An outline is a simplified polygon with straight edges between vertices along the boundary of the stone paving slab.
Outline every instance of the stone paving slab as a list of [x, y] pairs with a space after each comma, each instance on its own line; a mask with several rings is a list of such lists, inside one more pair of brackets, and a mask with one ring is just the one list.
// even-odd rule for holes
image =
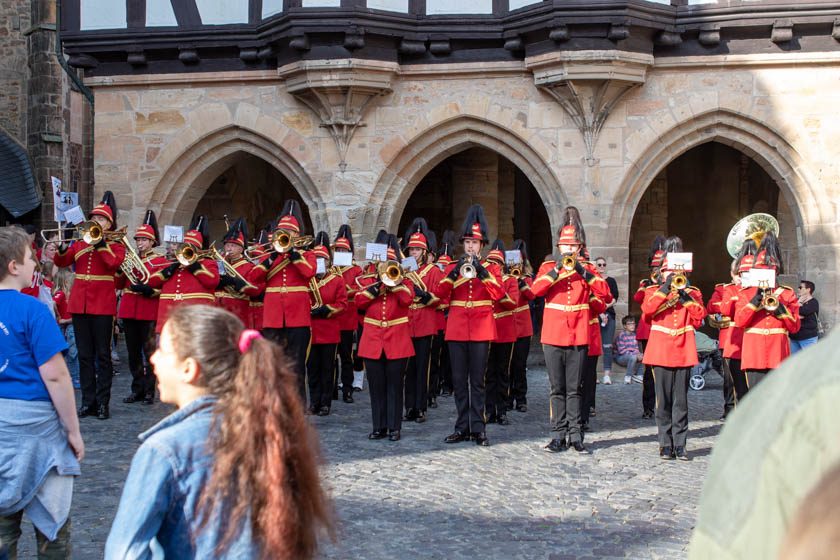
[[[591, 420], [593, 430], [585, 440], [592, 454], [579, 455], [572, 451], [554, 455], [541, 450], [551, 437], [548, 428], [548, 386], [545, 368], [533, 364], [529, 370], [529, 412], [510, 412], [511, 426], [489, 425], [490, 448], [481, 448], [471, 443], [443, 444], [443, 438], [452, 431], [455, 414], [453, 398], [439, 398], [440, 408], [431, 410], [426, 424], [404, 423], [401, 442], [369, 441], [370, 409], [367, 392], [357, 393], [356, 404], [334, 403], [331, 416], [311, 418], [319, 431], [324, 458], [323, 477], [333, 496], [339, 524], [337, 542], [325, 544], [320, 555], [328, 559], [391, 559], [396, 555], [417, 558], [593, 559], [616, 558], [684, 558], [710, 451], [722, 424], [718, 420], [722, 406], [720, 378], [712, 373], [703, 392], [690, 391], [689, 463], [659, 460], [654, 421], [641, 419], [641, 385], [598, 385], [597, 416]], [[121, 375], [115, 377], [111, 420], [82, 419], [82, 431], [88, 448], [82, 476], [77, 482], [73, 506], [73, 558], [100, 558], [133, 453], [139, 445], [135, 437], [172, 410], [168, 405], [123, 405], [130, 381], [125, 364], [120, 366]], [[35, 558], [31, 525], [27, 521], [20, 547], [20, 558]]]

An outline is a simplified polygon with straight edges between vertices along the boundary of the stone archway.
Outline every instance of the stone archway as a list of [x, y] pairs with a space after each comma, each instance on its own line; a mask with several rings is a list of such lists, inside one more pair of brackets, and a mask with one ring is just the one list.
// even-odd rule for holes
[[270, 139], [258, 133], [236, 125], [231, 125], [208, 134], [193, 143], [177, 157], [167, 169], [157, 184], [151, 197], [150, 208], [155, 210], [161, 223], [186, 224], [190, 220], [197, 205], [215, 179], [231, 165], [231, 160], [237, 153], [246, 153], [264, 160], [288, 178], [309, 209], [315, 230], [327, 227], [324, 210], [326, 205], [314, 183], [302, 167], [287, 151]]
[[473, 147], [482, 147], [497, 153], [513, 163], [530, 179], [544, 206], [554, 229], [567, 200], [557, 177], [537, 151], [523, 139], [509, 130], [489, 121], [471, 116], [460, 116], [443, 122], [423, 132], [410, 141], [388, 164], [373, 190], [364, 219], [364, 231], [375, 231], [380, 228], [396, 231], [408, 199], [424, 176], [445, 159]]

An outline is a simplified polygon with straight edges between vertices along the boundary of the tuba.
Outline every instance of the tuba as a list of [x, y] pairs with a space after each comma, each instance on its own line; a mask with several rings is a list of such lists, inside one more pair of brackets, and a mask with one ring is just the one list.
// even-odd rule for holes
[[727, 236], [726, 243], [726, 248], [729, 254], [732, 258], [736, 258], [744, 242], [748, 239], [753, 239], [758, 246], [767, 232], [772, 231], [777, 237], [779, 234], [779, 225], [777, 220], [771, 215], [764, 213], [753, 213], [741, 219], [732, 227]]

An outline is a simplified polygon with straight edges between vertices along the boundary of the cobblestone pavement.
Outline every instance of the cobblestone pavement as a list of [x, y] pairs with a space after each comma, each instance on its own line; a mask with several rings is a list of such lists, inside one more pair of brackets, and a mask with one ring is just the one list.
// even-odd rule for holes
[[[554, 455], [541, 450], [548, 441], [548, 383], [543, 365], [529, 368], [529, 412], [510, 412], [510, 426], [489, 425], [490, 448], [481, 448], [471, 443], [444, 445], [443, 438], [452, 431], [455, 414], [453, 398], [441, 398], [425, 424], [404, 423], [401, 442], [366, 440], [370, 427], [370, 408], [367, 392], [358, 393], [355, 405], [335, 402], [331, 416], [312, 418], [320, 433], [325, 464], [324, 477], [332, 492], [339, 521], [337, 542], [323, 546], [323, 558], [474, 558], [534, 559], [684, 558], [711, 449], [722, 424], [718, 421], [722, 405], [720, 378], [712, 372], [703, 392], [690, 391], [689, 463], [659, 460], [654, 421], [641, 419], [641, 384], [623, 385], [617, 375], [618, 384], [598, 386], [597, 413], [586, 441], [592, 454], [579, 455], [572, 451]], [[73, 498], [73, 558], [100, 558], [132, 455], [137, 447], [136, 436], [172, 410], [166, 405], [122, 404], [130, 382], [124, 359], [114, 383], [111, 421], [81, 420], [88, 454]], [[21, 544], [21, 558], [34, 558], [34, 539], [28, 523]]]

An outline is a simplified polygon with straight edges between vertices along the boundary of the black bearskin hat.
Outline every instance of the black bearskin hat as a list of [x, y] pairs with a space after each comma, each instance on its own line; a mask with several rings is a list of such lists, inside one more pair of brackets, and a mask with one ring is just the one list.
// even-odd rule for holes
[[155, 238], [153, 247], [160, 245], [160, 236], [159, 227], [157, 221], [156, 215], [154, 211], [150, 209], [146, 213], [143, 224], [149, 226], [152, 230]]
[[777, 237], [773, 231], [768, 231], [764, 236], [758, 248], [758, 252], [756, 256], [756, 265], [774, 266], [778, 274], [782, 274], [783, 270], [781, 250]]
[[[428, 251], [428, 226], [426, 220], [422, 216], [414, 219], [408, 227], [402, 240], [403, 242], [403, 246], [406, 250], [410, 247], [418, 247]], [[421, 234], [421, 237], [414, 234]]]
[[193, 220], [188, 230], [193, 230], [199, 232], [202, 237], [202, 249], [206, 251], [209, 247], [209, 236], [208, 223], [206, 218], [204, 215], [200, 215], [193, 219]]
[[344, 224], [339, 227], [337, 235], [335, 239], [334, 246], [342, 246], [345, 244], [339, 242], [340, 239], [345, 239], [347, 242], [347, 247], [344, 248], [349, 248], [350, 252], [354, 252], [354, 243], [351, 228], [348, 224]]
[[450, 258], [454, 258], [454, 247], [457, 241], [454, 231], [450, 230], [445, 230], [442, 236], [441, 244], [438, 252], [438, 256], [446, 255]]
[[577, 244], [582, 246], [586, 244], [586, 237], [579, 211], [575, 206], [569, 206], [564, 209], [560, 228], [558, 232], [558, 245], [570, 245]]
[[281, 212], [277, 219], [275, 228], [280, 229], [290, 230], [301, 235], [304, 235], [304, 224], [300, 204], [297, 200], [290, 199], [285, 201]]
[[469, 209], [463, 224], [459, 241], [463, 242], [465, 238], [479, 239], [484, 244], [488, 244], [488, 227], [482, 206], [478, 204], [473, 204]]

